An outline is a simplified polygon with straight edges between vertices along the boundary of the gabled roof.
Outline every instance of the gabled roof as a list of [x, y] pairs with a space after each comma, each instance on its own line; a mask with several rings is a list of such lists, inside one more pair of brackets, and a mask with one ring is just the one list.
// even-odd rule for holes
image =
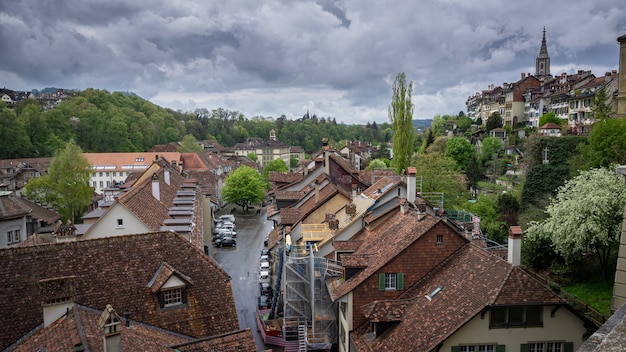
[[[159, 328], [155, 326], [134, 321], [131, 315], [130, 319], [119, 317], [121, 323], [117, 327], [121, 337], [121, 344], [124, 351], [174, 352], [213, 351], [227, 352], [256, 351], [256, 343], [249, 328], [197, 339], [172, 331]], [[11, 347], [14, 352], [22, 351], [26, 352], [39, 351], [72, 351], [74, 347], [80, 346], [89, 351], [103, 351], [104, 332], [98, 325], [100, 318], [107, 313], [85, 306], [76, 304], [62, 317], [47, 327], [40, 326], [31, 332], [18, 343]], [[115, 312], [116, 317], [121, 315]]]
[[547, 123], [540, 127], [540, 129], [556, 129], [560, 130], [561, 128], [558, 124], [550, 122], [551, 123]]
[[19, 201], [18, 197], [14, 196], [11, 192], [2, 192], [0, 195], [0, 220], [5, 220], [18, 218], [28, 216], [31, 210], [28, 208]]
[[[222, 267], [187, 240], [174, 232], [157, 232], [144, 234], [115, 236], [98, 239], [12, 248], [0, 250], [0, 282], [5, 282], [5, 289], [0, 290], [0, 300], [12, 303], [0, 305], [0, 326], [11, 326], [11, 329], [0, 329], [0, 351], [43, 322], [42, 303], [46, 297], [40, 286], [40, 282], [72, 277], [75, 303], [91, 307], [104, 307], [109, 303], [119, 312], [130, 311], [132, 319], [198, 338], [239, 330], [239, 325], [229, 276]], [[160, 310], [157, 295], [151, 293], [148, 285], [164, 261], [194, 283], [187, 288], [188, 296], [187, 307], [170, 310]]]
[[[150, 168], [143, 173], [139, 180], [135, 182], [130, 190], [117, 198], [117, 202], [123, 205], [147, 226], [154, 231], [159, 230], [162, 224], [164, 219], [169, 218], [168, 212], [173, 200], [184, 181], [183, 176], [177, 171], [172, 169], [169, 163], [163, 159], [159, 159], [152, 164]], [[152, 179], [155, 175], [158, 180], [160, 199], [158, 200], [153, 196], [152, 189]], [[170, 182], [168, 185], [165, 178], [166, 169], [170, 175]]]
[[364, 241], [353, 254], [342, 254], [342, 261], [345, 267], [352, 260], [357, 267], [365, 267], [361, 271], [342, 283], [332, 279], [327, 282], [332, 299], [335, 300], [347, 294], [363, 282], [414, 242], [442, 220], [426, 214], [420, 221], [416, 212], [412, 211], [402, 214], [398, 207], [397, 214], [370, 232], [363, 229], [352, 238]]
[[[75, 346], [81, 346], [87, 351], [102, 351], [104, 347], [104, 333], [98, 326], [98, 320], [102, 313], [98, 310], [81, 305], [75, 305], [67, 313], [52, 324], [46, 327], [41, 326], [31, 332], [21, 341], [15, 345], [13, 351], [19, 352], [44, 351], [50, 352], [55, 351], [73, 351]], [[131, 323], [129, 327], [122, 323], [117, 328], [121, 333], [121, 342], [124, 351], [155, 351], [172, 352], [170, 345], [193, 341], [193, 338], [145, 324], [137, 323]]]
[[392, 178], [390, 177], [384, 176], [371, 186], [362, 193], [364, 195], [368, 197], [376, 200], [393, 190], [402, 182], [399, 177]]
[[[514, 266], [468, 242], [454, 254], [401, 295], [399, 301], [375, 302], [365, 306], [364, 313], [380, 321], [386, 321], [397, 316], [399, 323], [372, 341], [367, 332], [368, 328], [367, 323], [354, 330], [351, 334], [360, 351], [370, 351], [393, 350], [395, 346], [412, 346], [413, 350], [430, 351], [444, 341], [472, 318], [491, 305], [534, 304], [545, 305], [566, 304], [566, 302], [526, 273], [520, 267]], [[428, 295], [440, 286], [440, 291], [429, 299]]]
[[303, 173], [299, 172], [285, 172], [271, 171], [268, 176], [268, 181], [276, 183], [292, 183], [301, 181], [304, 177]]
[[27, 199], [19, 197], [15, 197], [16, 201], [18, 201], [25, 208], [30, 210], [29, 215], [33, 218], [48, 224], [52, 224], [62, 218], [61, 214], [42, 206]]

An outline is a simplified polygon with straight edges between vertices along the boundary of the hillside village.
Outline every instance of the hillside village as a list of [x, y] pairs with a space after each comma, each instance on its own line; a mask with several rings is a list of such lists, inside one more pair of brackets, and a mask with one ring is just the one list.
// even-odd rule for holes
[[[0, 296], [6, 303], [1, 326], [11, 326], [0, 333], [0, 351], [123, 350], [180, 351], [252, 351], [270, 349], [289, 351], [546, 351], [603, 351], [621, 336], [611, 327], [621, 323], [625, 308], [615, 307], [616, 315], [607, 322], [583, 310], [520, 264], [523, 228], [511, 225], [506, 244], [494, 245], [482, 233], [479, 220], [474, 214], [452, 211], [422, 196], [415, 166], [398, 175], [390, 169], [365, 170], [364, 164], [376, 152], [373, 147], [357, 140], [337, 150], [324, 139], [319, 141], [319, 150], [307, 157], [302, 148], [281, 143], [272, 129], [267, 139], [250, 137], [246, 142], [227, 148], [212, 140], [199, 141], [202, 153], [176, 152], [176, 144], [158, 145], [143, 153], [83, 153], [93, 169], [89, 180], [94, 192], [91, 204], [79, 222], [61, 222], [60, 214], [19, 196], [27, 181], [46, 174], [52, 158], [0, 160], [0, 232], [8, 234], [0, 237], [0, 274], [8, 287]], [[523, 75], [519, 82], [491, 88], [467, 99], [468, 117], [485, 121], [497, 110], [507, 127], [524, 124], [535, 127], [548, 138], [557, 138], [562, 134], [583, 134], [593, 122], [589, 102], [601, 86], [607, 89], [618, 116], [626, 116], [626, 82], [616, 71], [597, 78], [587, 71], [551, 77], [544, 33], [535, 75]], [[255, 326], [240, 326], [233, 290], [233, 277], [216, 259], [213, 238], [221, 214], [234, 212], [221, 195], [227, 176], [242, 165], [260, 168], [278, 158], [288, 164], [292, 157], [299, 162], [290, 172], [270, 172], [271, 186], [257, 214], [237, 213], [233, 216], [260, 216], [273, 227], [267, 238], [269, 273], [265, 292], [261, 284], [258, 295], [267, 295], [270, 303], [254, 312]], [[566, 126], [538, 126], [539, 116], [550, 111], [567, 120]], [[620, 73], [626, 69], [626, 35], [618, 39], [621, 46]], [[505, 138], [504, 128], [488, 133]], [[255, 341], [253, 330], [258, 330], [263, 342]], [[246, 157], [253, 152], [258, 158], [256, 163]], [[625, 299], [616, 291], [615, 303]]]

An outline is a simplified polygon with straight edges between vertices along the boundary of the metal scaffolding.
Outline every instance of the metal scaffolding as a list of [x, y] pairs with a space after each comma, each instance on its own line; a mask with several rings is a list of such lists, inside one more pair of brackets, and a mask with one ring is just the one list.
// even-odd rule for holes
[[[314, 257], [312, 248], [305, 246], [294, 246], [286, 258], [284, 268], [284, 319], [285, 339], [290, 340], [299, 340], [300, 350], [328, 350], [337, 339], [336, 333], [337, 329], [335, 309], [326, 286], [326, 278], [331, 277], [337, 277], [342, 275], [342, 268], [339, 263], [322, 257]], [[305, 345], [307, 349], [303, 349]]]

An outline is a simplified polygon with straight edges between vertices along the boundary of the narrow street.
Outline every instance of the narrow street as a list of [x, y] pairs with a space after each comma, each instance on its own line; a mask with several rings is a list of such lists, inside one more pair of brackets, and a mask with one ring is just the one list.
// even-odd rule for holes
[[[237, 247], [210, 248], [213, 258], [232, 276], [232, 285], [235, 302], [237, 309], [240, 328], [250, 328], [260, 351], [269, 348], [275, 348], [278, 346], [265, 346], [256, 326], [255, 315], [259, 293], [258, 277], [259, 271], [259, 261], [261, 250], [265, 248], [263, 242], [264, 238], [272, 229], [272, 222], [266, 219], [266, 208], [261, 208], [261, 214], [241, 215], [241, 210], [240, 206], [235, 213], [235, 224], [237, 235]], [[218, 212], [217, 217], [228, 212], [234, 207], [229, 205]]]

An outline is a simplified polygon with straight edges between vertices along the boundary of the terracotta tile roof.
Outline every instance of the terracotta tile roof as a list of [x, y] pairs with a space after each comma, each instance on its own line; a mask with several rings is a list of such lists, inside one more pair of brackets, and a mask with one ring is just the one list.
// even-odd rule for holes
[[84, 156], [93, 167], [100, 166], [106, 166], [115, 167], [106, 171], [129, 171], [134, 170], [129, 167], [141, 168], [146, 168], [150, 166], [152, 162], [158, 158], [162, 159], [163, 157], [169, 163], [180, 160], [180, 153], [176, 152], [165, 152], [161, 153], [143, 152], [135, 152], [131, 153], [83, 153]]
[[393, 190], [402, 182], [398, 177], [392, 178], [386, 176], [381, 178], [368, 188], [361, 193], [371, 198], [376, 200]]
[[[75, 305], [66, 315], [60, 318], [48, 327], [42, 327], [34, 331], [16, 345], [12, 351], [21, 351], [28, 352], [45, 350], [49, 352], [61, 352], [72, 351], [75, 345], [82, 345], [85, 350], [97, 352], [104, 351], [104, 331], [98, 327], [98, 322], [102, 312], [82, 305]], [[123, 351], [155, 351], [172, 352], [171, 345], [194, 340], [192, 338], [152, 326], [131, 321], [130, 326], [126, 326], [124, 319], [117, 329], [120, 333]]]
[[410, 299], [408, 300], [380, 301], [376, 301], [363, 306], [361, 309], [370, 322], [396, 322], [402, 320], [408, 308], [414, 301]]
[[280, 214], [281, 224], [284, 225], [292, 225], [296, 223], [298, 219], [300, 219], [301, 216], [300, 209], [287, 207], [288, 208], [284, 208], [280, 209]]
[[358, 240], [349, 240], [345, 241], [333, 241], [333, 247], [338, 251], [356, 251], [362, 243], [364, 241]]
[[306, 193], [302, 191], [276, 191], [275, 194], [275, 198], [278, 200], [298, 200], [303, 197]]
[[304, 177], [303, 173], [299, 172], [281, 172], [273, 171], [269, 173], [268, 178], [270, 182], [279, 183], [292, 183], [301, 181]]
[[44, 157], [40, 158], [32, 158], [10, 159], [6, 159], [0, 160], [0, 169], [11, 170], [15, 172], [25, 167], [34, 168], [42, 174], [46, 174], [52, 159], [52, 157]]
[[[403, 215], [398, 208], [396, 216], [393, 216], [370, 232], [363, 230], [359, 233], [363, 235], [352, 237], [363, 240], [361, 246], [352, 254], [342, 254], [342, 261], [345, 265], [351, 260], [350, 257], [354, 257], [356, 262], [362, 264], [363, 259], [358, 258], [368, 254], [369, 256], [367, 263], [368, 266], [344, 282], [338, 285], [336, 280], [332, 280], [328, 282], [329, 290], [334, 301], [348, 293], [376, 272], [383, 266], [439, 222], [441, 219], [425, 214], [423, 219], [419, 221], [417, 213], [411, 211]], [[387, 234], [394, 234], [392, 237]]]
[[268, 248], [273, 248], [282, 238], [281, 232], [279, 227], [275, 227], [268, 235]]
[[182, 352], [202, 352], [209, 351], [232, 352], [257, 351], [257, 347], [250, 328], [245, 328], [245, 329], [210, 337], [195, 340], [191, 342], [171, 346], [172, 349], [176, 349]]
[[[468, 243], [401, 295], [402, 302], [392, 301], [374, 303], [365, 307], [365, 313], [381, 321], [391, 314], [401, 315], [401, 322], [372, 341], [368, 334], [367, 322], [350, 333], [360, 351], [371, 351], [394, 350], [394, 346], [410, 346], [417, 351], [430, 351], [478, 314], [487, 306], [498, 304], [499, 297], [523, 287], [539, 291], [538, 293], [529, 293], [533, 298], [527, 301], [517, 295], [507, 300], [507, 304], [565, 304], [566, 302], [526, 274], [519, 267], [515, 267], [477, 247]], [[430, 299], [426, 297], [438, 287], [442, 287], [440, 291]]]
[[30, 209], [30, 216], [33, 218], [43, 222], [47, 224], [53, 224], [62, 217], [61, 214], [42, 206], [27, 199], [19, 197], [16, 197], [19, 203], [21, 203], [24, 208]]
[[21, 203], [17, 196], [9, 193], [0, 195], [0, 220], [11, 219], [23, 217], [28, 216], [31, 210]]
[[[0, 326], [11, 326], [11, 329], [0, 329], [0, 351], [42, 323], [43, 317], [41, 304], [44, 298], [39, 281], [72, 276], [76, 303], [91, 307], [105, 307], [109, 303], [119, 312], [129, 311], [135, 320], [198, 338], [238, 330], [239, 326], [229, 275], [213, 260], [178, 234], [170, 232], [158, 232], [145, 234], [117, 236], [91, 240], [59, 243], [27, 247], [19, 247], [0, 250], [0, 281], [11, 285], [0, 291], [0, 300], [13, 304], [0, 306]], [[187, 307], [163, 310], [159, 306], [157, 295], [152, 294], [148, 285], [163, 263], [167, 263], [192, 281], [187, 288]], [[16, 315], [21, 319], [14, 319]]]
[[558, 124], [550, 122], [551, 123], [547, 123], [540, 127], [540, 129], [556, 129], [560, 130], [561, 128]]
[[[133, 186], [129, 191], [117, 198], [117, 202], [122, 204], [152, 230], [156, 231], [160, 229], [164, 219], [169, 218], [168, 212], [173, 200], [184, 181], [183, 177], [179, 172], [172, 170], [170, 165], [162, 159], [160, 159], [152, 165]], [[158, 176], [160, 199], [155, 199], [152, 192], [152, 176]], [[166, 183], [164, 174], [166, 169], [170, 170], [170, 185]]]
[[22, 241], [19, 245], [20, 246], [32, 246], [42, 244], [56, 243], [56, 240], [53, 234], [49, 233], [42, 233], [40, 234], [35, 234], [28, 236], [26, 240]]

